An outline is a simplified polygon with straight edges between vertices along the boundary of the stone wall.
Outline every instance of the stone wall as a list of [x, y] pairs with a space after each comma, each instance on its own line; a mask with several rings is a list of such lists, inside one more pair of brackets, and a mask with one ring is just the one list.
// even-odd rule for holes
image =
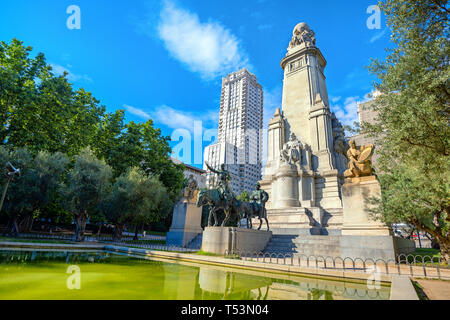
[[258, 230], [229, 227], [207, 227], [203, 233], [202, 247], [202, 251], [223, 255], [226, 252], [258, 252], [263, 251], [272, 237], [272, 231]]
[[416, 246], [415, 241], [398, 237], [394, 237], [394, 245], [398, 254], [410, 254], [412, 253], [416, 250]]

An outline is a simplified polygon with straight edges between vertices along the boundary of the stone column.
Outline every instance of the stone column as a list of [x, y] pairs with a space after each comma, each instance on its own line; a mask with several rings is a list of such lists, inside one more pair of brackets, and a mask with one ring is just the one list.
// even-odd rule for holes
[[282, 114], [279, 108], [277, 108], [274, 115], [269, 124], [268, 137], [268, 155], [267, 162], [265, 170], [264, 179], [260, 183], [262, 189], [266, 191], [269, 195], [269, 200], [266, 204], [266, 209], [270, 209], [273, 208], [273, 203], [277, 202], [277, 186], [275, 182], [275, 174], [279, 165], [280, 152], [285, 142], [285, 122]]
[[276, 182], [276, 201], [273, 206], [276, 208], [283, 208], [300, 207], [298, 187], [298, 177], [299, 179], [297, 168], [295, 165], [291, 165], [283, 162], [280, 166], [275, 176]]
[[280, 150], [282, 149], [285, 142], [285, 122], [282, 114], [279, 108], [277, 108], [273, 117], [269, 123], [268, 132], [268, 154], [265, 175], [268, 176], [272, 175], [276, 168], [278, 167], [280, 155]]

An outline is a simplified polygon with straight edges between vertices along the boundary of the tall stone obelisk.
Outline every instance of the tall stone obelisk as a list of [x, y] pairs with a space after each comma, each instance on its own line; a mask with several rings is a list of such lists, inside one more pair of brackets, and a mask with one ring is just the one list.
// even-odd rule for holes
[[268, 159], [265, 178], [262, 182], [264, 189], [272, 195], [269, 208], [284, 208], [285, 206], [278, 201], [282, 187], [286, 184], [286, 178], [276, 181], [280, 173], [284, 145], [291, 140], [298, 139], [300, 158], [297, 163], [298, 173], [298, 192], [299, 207], [342, 208], [340, 189], [343, 179], [343, 173], [346, 168], [345, 151], [339, 149], [336, 140], [343, 135], [342, 126], [332, 114], [330, 108], [324, 72], [327, 63], [316, 43], [315, 34], [306, 23], [300, 23], [294, 28], [293, 35], [286, 55], [280, 63], [284, 71], [282, 110], [277, 110], [269, 126], [269, 142]]

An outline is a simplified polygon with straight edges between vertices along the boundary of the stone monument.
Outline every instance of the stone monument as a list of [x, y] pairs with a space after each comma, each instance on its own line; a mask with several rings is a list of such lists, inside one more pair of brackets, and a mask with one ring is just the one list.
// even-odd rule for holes
[[197, 207], [198, 183], [196, 179], [191, 175], [190, 175], [183, 190], [181, 198], [175, 206], [173, 212], [173, 218], [171, 227], [166, 237], [166, 243], [170, 245], [175, 245], [185, 247], [198, 235], [203, 232], [201, 226], [202, 208]]
[[346, 181], [342, 188], [343, 199], [344, 219], [342, 230], [342, 235], [389, 236], [390, 232], [388, 228], [380, 222], [374, 221], [369, 214], [371, 198], [381, 198], [381, 193], [380, 186], [374, 174], [371, 160], [374, 152], [375, 146], [372, 144], [365, 146], [357, 147], [354, 140], [349, 140], [350, 148], [347, 152], [349, 163], [349, 169], [345, 171]]
[[344, 173], [347, 163], [345, 156], [347, 144], [342, 126], [330, 110], [324, 72], [326, 61], [316, 44], [315, 34], [306, 23], [300, 23], [294, 28], [293, 35], [286, 55], [281, 62], [284, 73], [282, 111], [278, 108], [269, 124], [268, 145], [268, 157], [264, 178], [261, 182], [262, 188], [268, 192], [271, 199], [267, 204], [269, 221], [276, 228], [291, 232], [319, 233], [323, 222], [331, 226], [330, 233], [342, 226], [342, 200], [340, 190], [344, 180]]
[[[327, 63], [316, 43], [316, 35], [305, 22], [295, 26], [286, 56], [280, 61], [284, 74], [282, 108], [277, 110], [268, 125], [268, 157], [264, 177], [260, 183], [262, 188], [268, 193], [270, 199], [267, 203], [267, 216], [276, 242], [276, 237], [289, 236], [293, 241], [298, 253], [309, 255], [336, 256], [358, 258], [372, 258], [395, 259], [396, 239], [391, 236], [387, 227], [381, 223], [372, 220], [368, 214], [369, 198], [380, 196], [380, 187], [375, 177], [370, 161], [375, 146], [370, 145], [357, 148], [353, 141], [346, 142], [344, 128], [330, 108], [324, 72]], [[279, 242], [269, 243], [269, 247], [279, 248], [286, 241], [280, 238]]]

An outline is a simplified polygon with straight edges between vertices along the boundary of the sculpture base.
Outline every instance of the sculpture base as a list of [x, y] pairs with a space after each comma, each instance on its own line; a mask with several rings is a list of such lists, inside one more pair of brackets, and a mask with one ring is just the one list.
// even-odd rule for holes
[[279, 254], [279, 253], [290, 254], [297, 256], [331, 257], [335, 258], [339, 257], [343, 259], [347, 258], [356, 259], [374, 259], [372, 260], [382, 259], [386, 261], [395, 259], [397, 254], [409, 254], [415, 250], [415, 246], [414, 241], [390, 236], [365, 236], [343, 235], [311, 235], [306, 232], [302, 233], [295, 229], [295, 234], [290, 233], [274, 235], [271, 241], [266, 248], [264, 252]]
[[202, 240], [202, 251], [223, 255], [226, 253], [239, 252], [261, 252], [265, 248], [272, 237], [272, 232], [270, 231], [249, 229], [230, 227], [206, 227], [203, 233]]
[[375, 176], [364, 177], [347, 179], [342, 187], [343, 208], [344, 218], [342, 230], [342, 235], [369, 236], [389, 236], [390, 234], [389, 228], [381, 222], [373, 220], [370, 216], [369, 211], [371, 207], [370, 202], [370, 198], [379, 198], [381, 195], [380, 186]]
[[166, 244], [171, 245], [186, 247], [198, 234], [202, 233], [201, 223], [202, 213], [202, 208], [197, 207], [195, 203], [186, 201], [181, 201], [176, 204], [173, 213], [173, 218], [172, 225], [166, 237]]
[[[274, 234], [305, 234], [316, 235], [341, 234], [342, 221], [343, 219], [342, 212], [342, 208], [328, 209], [324, 209], [317, 207], [310, 207], [308, 208], [302, 207], [297, 208], [275, 209], [267, 209], [267, 216], [269, 221], [270, 229]], [[251, 221], [256, 229], [259, 225], [259, 219], [256, 218]], [[266, 229], [265, 223], [262, 224], [262, 230]]]

